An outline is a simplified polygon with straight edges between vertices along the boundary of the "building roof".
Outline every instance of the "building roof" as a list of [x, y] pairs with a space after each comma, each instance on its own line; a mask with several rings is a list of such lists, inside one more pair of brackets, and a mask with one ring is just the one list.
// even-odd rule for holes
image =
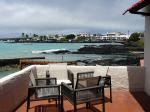
[[150, 4], [150, 0], [140, 0], [140, 1], [134, 4], [123, 13], [123, 15], [127, 13], [128, 12], [132, 13], [133, 14], [138, 14], [146, 16], [150, 16], [150, 13], [144, 12], [139, 12], [139, 10], [145, 7]]

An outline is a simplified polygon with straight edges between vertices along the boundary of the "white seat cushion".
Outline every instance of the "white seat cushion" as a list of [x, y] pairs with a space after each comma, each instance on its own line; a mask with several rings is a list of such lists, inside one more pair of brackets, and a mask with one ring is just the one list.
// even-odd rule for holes
[[31, 71], [29, 76], [31, 85], [36, 86], [36, 81], [32, 71]]
[[49, 64], [49, 72], [51, 77], [56, 77], [58, 81], [59, 80], [68, 80], [67, 66], [67, 63], [61, 63], [57, 64]]
[[42, 78], [46, 77], [46, 71], [50, 70], [49, 69], [49, 66], [47, 65], [36, 65], [37, 75], [38, 78]]
[[94, 76], [106, 76], [106, 75], [108, 72], [109, 67], [108, 66], [104, 66], [96, 65], [96, 68], [94, 72]]
[[63, 82], [67, 84], [70, 84], [72, 82], [69, 80], [57, 80], [57, 83], [58, 85], [62, 83]]

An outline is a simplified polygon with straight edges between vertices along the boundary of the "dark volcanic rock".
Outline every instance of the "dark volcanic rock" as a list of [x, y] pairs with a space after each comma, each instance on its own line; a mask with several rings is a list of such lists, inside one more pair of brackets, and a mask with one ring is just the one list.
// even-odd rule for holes
[[70, 51], [68, 50], [58, 50], [60, 51], [55, 51], [52, 53], [57, 54], [61, 54], [70, 53]]
[[78, 50], [77, 52], [73, 52], [73, 53], [78, 54], [113, 54], [118, 53], [116, 54], [124, 53], [128, 53], [128, 49], [123, 45], [106, 45], [94, 46], [88, 45], [90, 46], [85, 46], [79, 49]]
[[78, 60], [78, 62], [81, 62], [85, 64], [86, 65], [94, 65], [98, 64], [104, 66], [126, 66], [130, 65], [135, 66], [139, 65], [140, 58], [139, 60], [139, 58], [131, 57], [126, 57], [128, 58], [124, 58], [118, 59], [120, 58], [111, 59], [97, 60], [88, 59], [86, 60]]

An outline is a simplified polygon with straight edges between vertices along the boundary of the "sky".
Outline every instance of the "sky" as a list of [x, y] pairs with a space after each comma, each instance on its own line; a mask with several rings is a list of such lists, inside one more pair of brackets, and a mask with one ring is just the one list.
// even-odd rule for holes
[[143, 32], [144, 30], [144, 17], [138, 15], [134, 15], [127, 13], [126, 15], [122, 15], [123, 12], [133, 4], [137, 2], [139, 0], [0, 0], [0, 38], [9, 37], [15, 37], [20, 36], [22, 32], [30, 34], [36, 33], [37, 34], [60, 34], [79, 33], [83, 32], [92, 33], [99, 33], [104, 34], [108, 32], [120, 32], [127, 33], [128, 31], [133, 32]]

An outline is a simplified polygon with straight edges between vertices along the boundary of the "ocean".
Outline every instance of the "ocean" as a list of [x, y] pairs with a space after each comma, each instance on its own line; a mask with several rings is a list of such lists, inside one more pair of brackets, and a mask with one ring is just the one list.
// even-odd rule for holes
[[[29, 57], [44, 57], [47, 59], [45, 60], [54, 61], [73, 61], [85, 59], [98, 58], [104, 58], [113, 57], [116, 55], [103, 55], [87, 54], [56, 54], [50, 53], [46, 54], [42, 53], [36, 53], [39, 51], [50, 50], [52, 51], [60, 49], [60, 50], [63, 49], [71, 51], [75, 51], [80, 48], [84, 46], [85, 45], [98, 45], [107, 44], [105, 43], [2, 43], [1, 41], [0, 46], [0, 59], [20, 58]], [[118, 56], [117, 54], [116, 56]]]
[[[78, 51], [76, 50], [86, 45], [98, 45], [107, 44], [105, 43], [8, 43], [0, 42], [0, 59], [20, 58], [29, 57], [44, 57], [49, 61], [60, 61], [58, 62], [67, 61], [85, 60], [90, 59], [99, 60], [111, 58], [119, 58], [122, 56], [118, 55], [105, 55], [87, 54], [63, 54], [43, 53], [38, 53], [41, 51], [45, 51], [45, 50], [50, 52], [52, 51], [59, 50], [63, 49], [61, 50]], [[6, 71], [2, 69], [0, 69], [0, 77], [6, 76], [7, 75], [15, 71], [16, 70], [8, 70]]]

